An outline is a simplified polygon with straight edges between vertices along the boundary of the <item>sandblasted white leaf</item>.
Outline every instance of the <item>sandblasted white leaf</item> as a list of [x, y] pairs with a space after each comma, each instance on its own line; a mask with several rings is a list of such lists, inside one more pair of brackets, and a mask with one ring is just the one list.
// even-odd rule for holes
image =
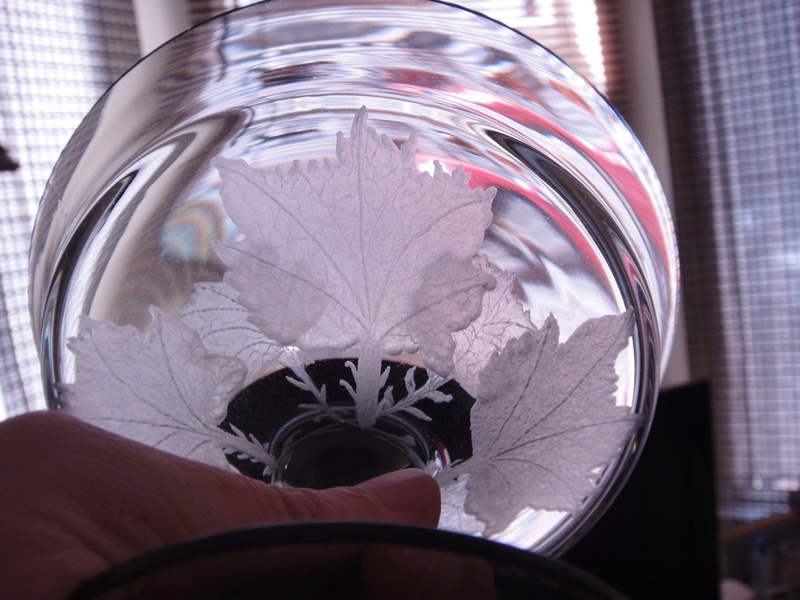
[[481, 315], [482, 303], [487, 291], [495, 287], [495, 279], [488, 272], [469, 262], [445, 255], [429, 266], [422, 275], [420, 288], [413, 297], [414, 311], [409, 322], [414, 333], [413, 338], [419, 347], [425, 364], [436, 373], [443, 376], [452, 375], [455, 369], [453, 355], [456, 345], [455, 334], [470, 325]]
[[206, 349], [211, 353], [235, 357], [243, 361], [247, 367], [247, 374], [244, 384], [248, 385], [263, 375], [269, 366], [273, 364], [284, 351], [284, 347], [269, 340], [248, 318], [249, 312], [236, 301], [237, 292], [226, 283], [199, 283], [189, 303], [181, 310], [180, 319], [199, 334]]
[[[493, 190], [470, 189], [467, 174], [460, 169], [449, 175], [437, 164], [432, 175], [418, 171], [414, 158], [415, 135], [399, 150], [388, 136], [380, 136], [368, 126], [365, 108], [354, 119], [350, 139], [339, 133], [335, 160], [296, 162], [286, 170], [260, 171], [241, 161], [214, 159], [222, 179], [220, 191], [226, 211], [242, 232], [245, 239], [216, 247], [219, 255], [229, 268], [224, 281], [239, 292], [238, 302], [251, 312], [249, 319], [271, 340], [306, 350], [358, 348], [361, 359], [365, 348], [392, 353], [408, 350], [439, 351], [440, 335], [429, 340], [418, 328], [436, 320], [462, 329], [475, 315], [473, 298], [494, 282], [485, 273], [475, 274], [471, 263], [490, 222]], [[475, 275], [466, 286], [444, 284], [419, 294], [425, 274], [440, 260], [457, 266], [457, 272]], [[438, 367], [447, 363], [452, 356], [434, 358]], [[414, 301], [424, 296], [424, 304]]]
[[229, 468], [224, 456], [224, 452], [239, 452], [259, 460], [271, 462], [264, 448], [242, 434], [230, 434], [216, 427], [226, 415], [228, 402], [242, 387], [246, 370], [244, 364], [237, 358], [208, 354], [193, 330], [153, 308], [151, 321], [142, 333], [131, 326], [122, 327], [110, 322], [81, 317], [78, 336], [69, 340], [68, 347], [76, 356], [75, 383], [59, 386], [59, 397], [69, 413], [105, 429], [162, 450], [210, 464]]
[[616, 376], [614, 365], [618, 354], [628, 345], [633, 325], [633, 313], [629, 312], [592, 319], [582, 324], [565, 343], [559, 344], [559, 331], [556, 319], [550, 316], [541, 328], [508, 342], [504, 350], [491, 359], [482, 374], [478, 399], [472, 410], [473, 457], [441, 475], [444, 479], [468, 472], [466, 510], [487, 524], [487, 532], [494, 533], [507, 524], [525, 507], [566, 511], [576, 511], [596, 489], [597, 469], [609, 465], [617, 456], [638, 422], [628, 407], [615, 405]]
[[467, 483], [469, 479], [469, 474], [463, 474], [458, 480], [443, 487], [441, 491], [441, 510], [439, 524], [439, 528], [454, 531], [465, 534], [482, 534], [485, 529], [485, 524], [465, 511], [465, 505], [467, 494]]
[[513, 293], [515, 280], [513, 276], [492, 264], [484, 254], [474, 259], [475, 266], [492, 276], [496, 282], [495, 287], [483, 295], [480, 314], [469, 326], [454, 334], [455, 350], [453, 358], [455, 366], [455, 378], [464, 389], [473, 396], [477, 396], [479, 384], [479, 376], [493, 355], [503, 349], [508, 341], [519, 337], [527, 331], [535, 330], [528, 313]]

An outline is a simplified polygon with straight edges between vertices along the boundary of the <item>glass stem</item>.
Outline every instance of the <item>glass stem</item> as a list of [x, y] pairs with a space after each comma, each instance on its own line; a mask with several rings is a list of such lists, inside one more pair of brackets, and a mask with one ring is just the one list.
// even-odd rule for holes
[[375, 340], [370, 340], [362, 345], [359, 352], [358, 363], [354, 371], [355, 395], [354, 399], [356, 410], [357, 423], [362, 429], [370, 428], [376, 423], [378, 416], [378, 408], [383, 380], [381, 376], [382, 358], [379, 345]]

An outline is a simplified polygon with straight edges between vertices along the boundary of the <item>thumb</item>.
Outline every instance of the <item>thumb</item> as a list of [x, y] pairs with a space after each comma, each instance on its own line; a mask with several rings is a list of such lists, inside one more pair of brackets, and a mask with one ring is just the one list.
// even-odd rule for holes
[[35, 575], [38, 565], [55, 574], [49, 584], [77, 582], [138, 554], [195, 537], [253, 525], [305, 520], [345, 520], [378, 521], [436, 526], [439, 516], [440, 500], [438, 484], [425, 473], [415, 470], [393, 472], [353, 487], [316, 490], [277, 487], [227, 471], [171, 455], [115, 435], [54, 411], [25, 415], [0, 424], [0, 480], [11, 483], [0, 488], [0, 504], [10, 515], [0, 523], [0, 557]]
[[[319, 490], [273, 486], [232, 474], [214, 470], [213, 476], [225, 475], [225, 489], [218, 490], [221, 495], [220, 502], [232, 510], [233, 518], [244, 524], [257, 523], [273, 523], [294, 521], [321, 520], [378, 521], [421, 525], [435, 527], [438, 523], [440, 511], [440, 492], [438, 484], [428, 474], [416, 469], [406, 469], [385, 474], [352, 487], [341, 487]], [[211, 513], [202, 518], [209, 518], [209, 525], [218, 518]]]

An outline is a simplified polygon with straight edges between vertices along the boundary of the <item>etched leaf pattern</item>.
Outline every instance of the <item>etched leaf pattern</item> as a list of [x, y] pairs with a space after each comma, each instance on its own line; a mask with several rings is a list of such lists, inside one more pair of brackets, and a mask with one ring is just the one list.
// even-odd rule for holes
[[[444, 489], [444, 524], [463, 531], [494, 534], [526, 507], [575, 511], [594, 490], [598, 469], [611, 464], [638, 421], [627, 407], [615, 405], [615, 361], [632, 336], [632, 313], [589, 320], [560, 344], [558, 324], [552, 314], [538, 330], [514, 294], [514, 278], [477, 253], [490, 220], [494, 190], [469, 189], [469, 176], [460, 169], [447, 175], [437, 163], [432, 174], [420, 173], [415, 164], [415, 134], [401, 148], [369, 127], [364, 108], [355, 116], [350, 138], [338, 134], [335, 159], [294, 164], [286, 170], [260, 171], [241, 161], [217, 159], [224, 207], [244, 236], [238, 241], [214, 246], [228, 268], [223, 282], [200, 284], [177, 319], [151, 308], [153, 319], [143, 331], [85, 318], [68, 346], [76, 358], [76, 382], [59, 387], [60, 398], [71, 413], [110, 430], [173, 453], [229, 468], [224, 453], [262, 463], [266, 475], [277, 466], [266, 445], [239, 429], [221, 430], [229, 401], [242, 388], [278, 365], [291, 369], [290, 383], [311, 395], [316, 403], [300, 406], [312, 414], [338, 422], [344, 417], [327, 400], [328, 386], [341, 385], [354, 400], [358, 425], [368, 428], [382, 417], [401, 411], [423, 422], [431, 418], [414, 405], [425, 398], [439, 404], [453, 399], [438, 389], [452, 378], [477, 399], [471, 414], [473, 457], [437, 474]], [[417, 387], [410, 368], [402, 386], [385, 386], [389, 372], [381, 367], [384, 354], [416, 353], [429, 371], [425, 384]], [[316, 359], [346, 356], [353, 381], [315, 383], [305, 368]]]
[[463, 474], [459, 479], [441, 490], [441, 508], [439, 528], [469, 534], [482, 534], [486, 527], [484, 523], [465, 511], [465, 506], [467, 495], [467, 484], [469, 480], [469, 474]]
[[135, 440], [178, 455], [229, 468], [222, 453], [235, 452], [257, 459], [269, 468], [273, 463], [265, 448], [256, 441], [243, 435], [227, 433], [218, 427], [226, 414], [228, 402], [242, 387], [246, 369], [242, 362], [236, 358], [209, 354], [201, 344], [197, 333], [156, 309], [151, 309], [152, 320], [142, 333], [130, 326], [121, 327], [113, 323], [81, 318], [78, 335], [67, 344], [76, 357], [76, 377], [74, 383], [59, 387], [60, 399], [72, 414], [89, 422]]
[[[433, 175], [419, 171], [415, 163], [416, 137], [414, 133], [401, 148], [368, 126], [365, 108], [354, 117], [350, 138], [338, 133], [335, 160], [294, 162], [290, 168], [265, 171], [250, 168], [245, 162], [214, 159], [221, 176], [220, 191], [225, 209], [244, 236], [241, 240], [215, 247], [219, 256], [229, 268], [223, 281], [238, 292], [235, 300], [249, 313], [248, 319], [272, 342], [280, 346], [291, 346], [308, 356], [321, 349], [331, 353], [350, 348], [357, 361], [352, 363], [353, 382], [342, 382], [354, 400], [358, 425], [367, 429], [382, 415], [392, 411], [395, 399], [382, 390], [381, 361], [386, 354], [419, 353], [427, 367], [443, 378], [453, 375], [454, 334], [479, 317], [483, 294], [496, 284], [492, 275], [472, 264], [490, 221], [494, 189], [471, 189], [468, 184], [469, 176], [460, 168], [450, 175], [435, 162]], [[319, 389], [320, 405], [326, 407]], [[410, 405], [405, 411], [416, 414]]]
[[483, 295], [480, 315], [465, 328], [454, 334], [455, 349], [453, 358], [455, 378], [466, 391], [474, 396], [478, 394], [479, 376], [493, 355], [503, 349], [507, 342], [520, 336], [525, 332], [535, 330], [530, 317], [513, 292], [514, 278], [491, 263], [485, 255], [474, 258], [474, 265], [492, 276], [496, 282], [495, 287]]
[[614, 364], [620, 352], [628, 345], [633, 325], [633, 314], [629, 311], [620, 315], [611, 315], [585, 321], [566, 342], [559, 344], [559, 330], [556, 319], [551, 315], [541, 328], [508, 342], [503, 351], [493, 356], [481, 374], [480, 392], [472, 413], [473, 458], [442, 473], [440, 479], [450, 481], [464, 474], [469, 474], [465, 509], [485, 523], [490, 534], [510, 523], [524, 507], [569, 511], [577, 510], [595, 488], [597, 468], [610, 465], [637, 424], [637, 417], [625, 406], [615, 404], [616, 376]]
[[413, 333], [413, 338], [427, 367], [442, 376], [453, 375], [455, 368], [453, 357], [456, 346], [455, 335], [479, 317], [481, 313], [483, 296], [496, 285], [494, 278], [485, 271], [467, 261], [445, 255], [431, 265], [422, 273], [421, 284], [412, 299], [413, 305], [419, 308], [409, 321]]
[[[221, 193], [227, 213], [244, 234], [244, 240], [218, 246], [217, 251], [229, 268], [224, 281], [239, 292], [238, 300], [250, 313], [250, 318], [270, 339], [305, 349], [371, 345], [390, 354], [416, 350], [421, 341], [419, 326], [446, 319], [460, 329], [478, 314], [472, 301], [459, 302], [459, 296], [475, 297], [494, 283], [491, 277], [471, 266], [490, 220], [494, 190], [470, 189], [467, 174], [460, 169], [447, 175], [437, 163], [433, 175], [419, 172], [414, 159], [415, 135], [399, 150], [391, 140], [367, 126], [367, 112], [362, 109], [354, 120], [350, 139], [339, 133], [335, 160], [296, 162], [286, 170], [260, 171], [248, 167], [244, 162], [214, 159], [222, 178]], [[444, 285], [419, 293], [423, 275], [444, 257], [462, 275], [457, 282], [464, 286]], [[421, 342], [436, 346], [441, 336]]]
[[284, 347], [268, 339], [249, 319], [249, 312], [236, 301], [237, 292], [226, 283], [199, 283], [189, 303], [183, 308], [179, 316], [181, 321], [196, 331], [209, 352], [238, 358], [244, 362], [247, 367], [246, 385], [259, 378], [284, 352]]

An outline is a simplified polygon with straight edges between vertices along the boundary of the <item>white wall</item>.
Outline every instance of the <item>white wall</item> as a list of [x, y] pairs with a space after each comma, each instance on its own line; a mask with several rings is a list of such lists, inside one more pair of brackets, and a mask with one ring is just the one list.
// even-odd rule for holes
[[[668, 199], [672, 201], [672, 189], [664, 110], [657, 53], [655, 28], [651, 0], [621, 0], [625, 18], [625, 29], [629, 75], [632, 80], [631, 106], [628, 121], [651, 159]], [[672, 387], [689, 381], [691, 377], [688, 352], [685, 321], [681, 311], [678, 322], [675, 341], [670, 362], [663, 379], [662, 387]]]
[[189, 27], [190, 23], [188, 7], [185, 0], [133, 0], [136, 23], [142, 57]]

